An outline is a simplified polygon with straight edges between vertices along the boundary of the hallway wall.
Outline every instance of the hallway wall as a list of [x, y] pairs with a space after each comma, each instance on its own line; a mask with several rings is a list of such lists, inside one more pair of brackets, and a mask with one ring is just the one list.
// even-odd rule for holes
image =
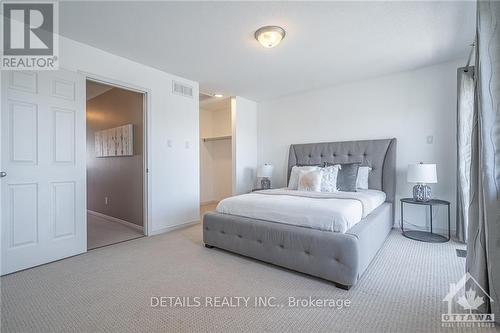
[[[113, 88], [87, 101], [87, 208], [93, 211], [124, 220], [128, 222], [143, 226], [143, 95], [138, 93], [118, 88]], [[133, 123], [134, 151], [134, 156], [108, 157], [95, 158], [95, 132], [124, 125]], [[87, 81], [87, 88], [97, 83]]]

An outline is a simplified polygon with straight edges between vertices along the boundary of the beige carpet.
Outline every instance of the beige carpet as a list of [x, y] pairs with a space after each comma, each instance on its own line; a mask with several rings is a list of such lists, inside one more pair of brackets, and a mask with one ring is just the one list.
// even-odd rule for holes
[[[456, 257], [455, 248], [464, 248], [456, 243], [435, 244], [421, 243], [404, 238], [397, 231], [393, 231], [381, 251], [357, 285], [349, 291], [340, 290], [327, 282], [216, 249], [207, 249], [202, 246], [200, 224], [185, 229], [149, 238], [141, 238], [94, 250], [85, 254], [11, 275], [2, 278], [2, 332], [271, 332], [286, 331], [309, 332], [411, 332], [456, 331], [441, 328], [440, 317], [446, 306], [442, 301], [450, 283], [459, 279], [464, 271], [464, 259]], [[274, 296], [280, 301], [286, 301], [288, 296], [306, 296], [350, 299], [352, 305], [344, 310], [308, 308], [150, 308], [151, 296]]]
[[133, 228], [123, 224], [105, 219], [92, 214], [87, 214], [87, 248], [88, 250], [133, 239], [145, 236], [141, 232]]

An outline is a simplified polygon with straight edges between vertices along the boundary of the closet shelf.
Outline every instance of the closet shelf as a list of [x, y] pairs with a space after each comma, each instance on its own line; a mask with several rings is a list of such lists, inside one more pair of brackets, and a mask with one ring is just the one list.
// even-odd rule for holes
[[207, 137], [201, 139], [205, 142], [208, 141], [227, 140], [231, 140], [232, 138], [232, 136], [230, 135], [228, 136], [223, 136]]

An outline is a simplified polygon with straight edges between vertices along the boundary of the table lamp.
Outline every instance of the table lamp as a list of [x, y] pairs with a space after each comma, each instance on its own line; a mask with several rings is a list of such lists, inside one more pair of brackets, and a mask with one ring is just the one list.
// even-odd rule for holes
[[265, 164], [259, 168], [257, 173], [257, 177], [261, 178], [261, 188], [264, 189], [270, 189], [271, 187], [271, 182], [270, 178], [272, 175], [273, 170], [273, 166], [269, 164]]
[[433, 183], [437, 183], [437, 177], [436, 164], [425, 164], [421, 162], [418, 164], [411, 164], [408, 166], [407, 177], [407, 182], [416, 184], [413, 188], [413, 197], [415, 201], [423, 202], [428, 201], [432, 199], [431, 194], [431, 188], [425, 184]]

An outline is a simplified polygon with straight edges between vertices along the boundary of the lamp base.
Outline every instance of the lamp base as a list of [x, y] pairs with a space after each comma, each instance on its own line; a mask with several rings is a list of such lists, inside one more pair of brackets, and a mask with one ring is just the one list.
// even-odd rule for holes
[[428, 185], [422, 184], [418, 184], [413, 187], [413, 199], [416, 201], [424, 202], [429, 201], [432, 199], [431, 194], [431, 189]]
[[267, 177], [263, 177], [261, 180], [261, 188], [264, 189], [270, 189], [271, 187], [271, 182], [269, 178]]

